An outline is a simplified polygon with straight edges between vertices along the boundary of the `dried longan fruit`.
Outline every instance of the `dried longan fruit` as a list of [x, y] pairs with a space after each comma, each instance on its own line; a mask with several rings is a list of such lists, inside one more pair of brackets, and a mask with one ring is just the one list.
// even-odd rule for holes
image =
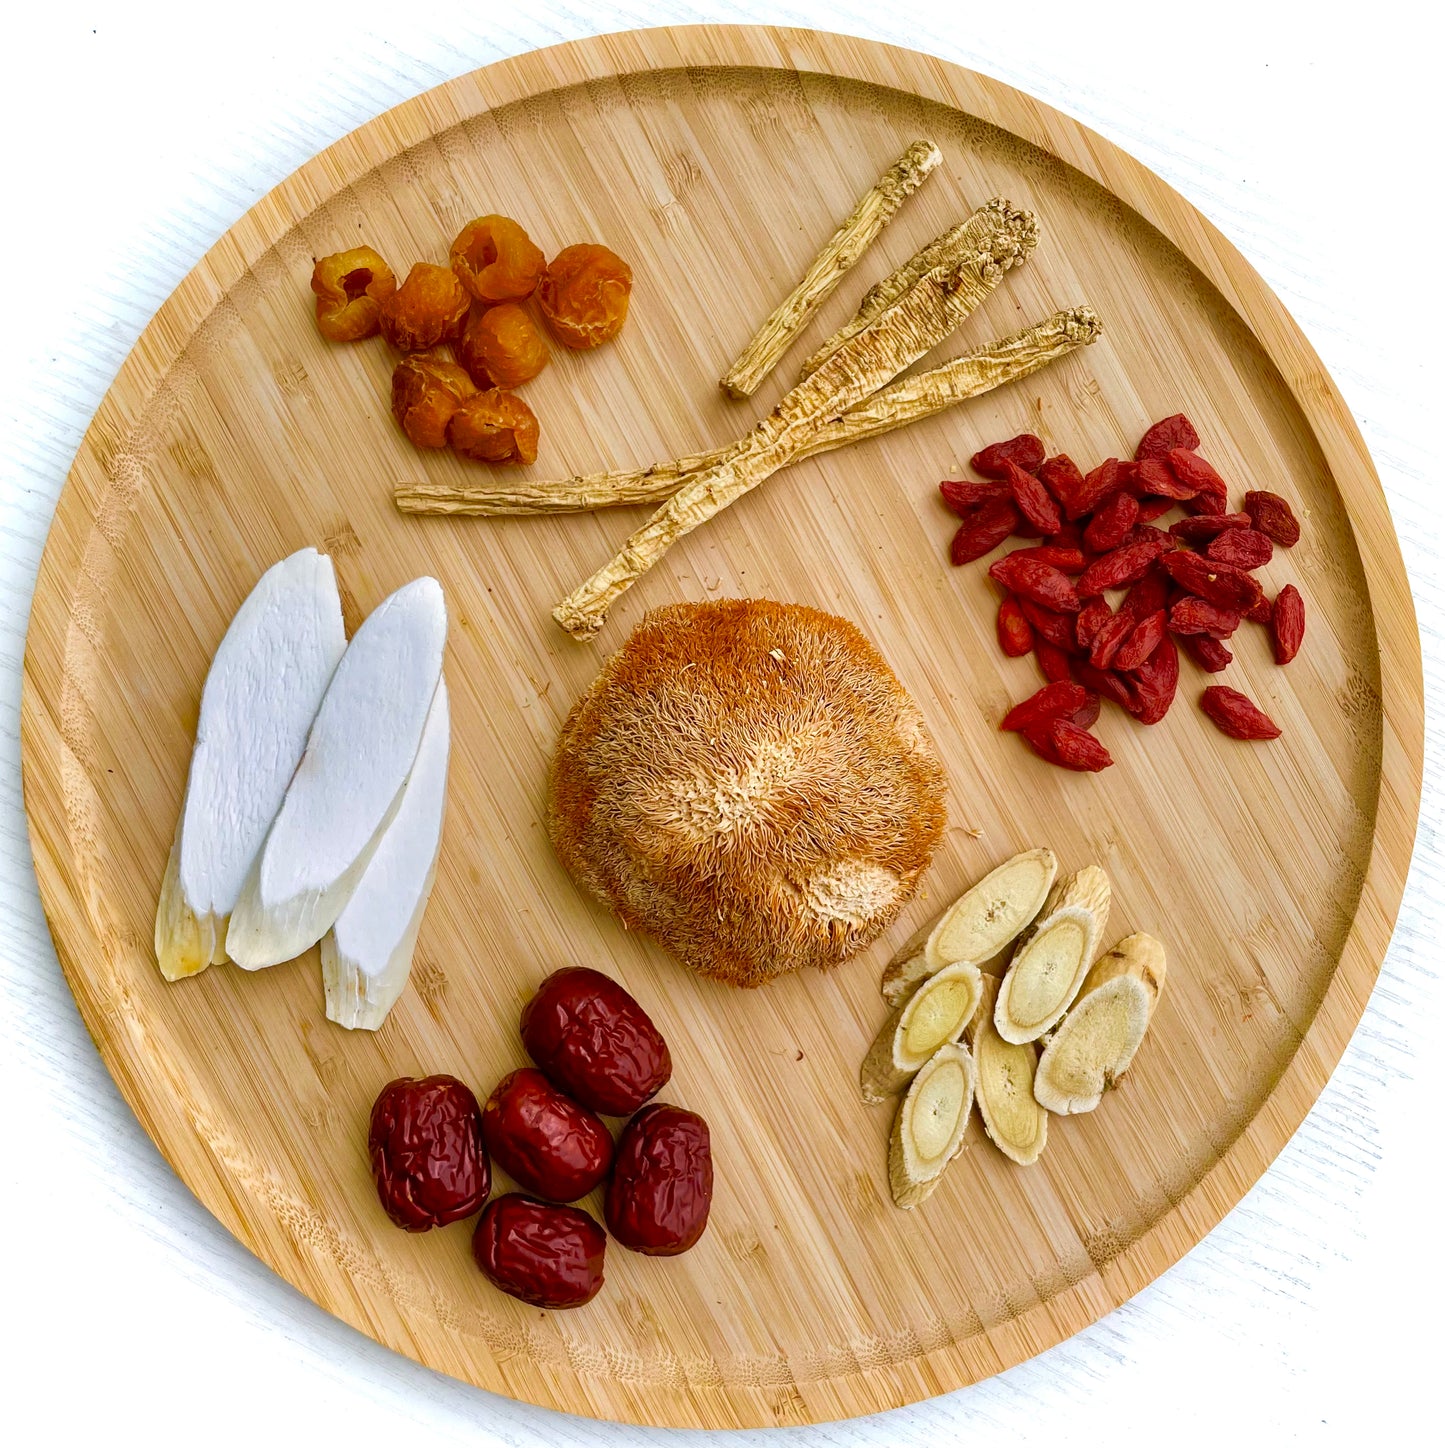
[[494, 464], [530, 464], [536, 460], [539, 435], [538, 419], [526, 403], [511, 393], [498, 388], [476, 394], [463, 402], [454, 413], [447, 427], [447, 438], [453, 449], [462, 457]]
[[392, 412], [407, 437], [420, 448], [441, 448], [447, 445], [447, 426], [463, 401], [476, 395], [477, 389], [463, 368], [443, 358], [424, 353], [409, 355], [397, 363], [392, 380]]
[[470, 221], [451, 244], [450, 261], [452, 268], [470, 295], [484, 305], [525, 299], [534, 291], [546, 265], [544, 255], [517, 222], [505, 216], [489, 215]]
[[564, 248], [549, 263], [537, 289], [537, 302], [552, 333], [567, 347], [580, 350], [593, 348], [613, 338], [620, 330], [627, 316], [632, 280], [631, 267], [608, 248], [597, 244], [578, 244]]
[[380, 309], [380, 331], [387, 342], [400, 351], [424, 351], [458, 335], [468, 310], [470, 297], [456, 276], [449, 268], [427, 263], [415, 264], [401, 285]]
[[382, 304], [395, 293], [397, 284], [391, 268], [372, 248], [364, 245], [323, 257], [316, 262], [310, 284], [316, 296], [316, 317], [318, 329], [325, 339], [335, 342], [351, 342], [377, 334]]
[[527, 313], [514, 302], [484, 308], [473, 306], [456, 349], [458, 358], [479, 387], [515, 387], [536, 377], [549, 362], [549, 351], [545, 338]]

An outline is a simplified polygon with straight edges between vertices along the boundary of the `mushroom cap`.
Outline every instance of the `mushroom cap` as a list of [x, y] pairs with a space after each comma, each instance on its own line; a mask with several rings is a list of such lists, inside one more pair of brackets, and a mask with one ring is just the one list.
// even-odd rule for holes
[[558, 857], [577, 881], [613, 910], [626, 928], [643, 931], [700, 975], [749, 988], [803, 966], [832, 967], [868, 945], [897, 915], [930, 862], [945, 827], [944, 774], [918, 708], [881, 657], [851, 622], [802, 606], [755, 599], [666, 606], [648, 614], [573, 708], [561, 731], [549, 778], [548, 827]]

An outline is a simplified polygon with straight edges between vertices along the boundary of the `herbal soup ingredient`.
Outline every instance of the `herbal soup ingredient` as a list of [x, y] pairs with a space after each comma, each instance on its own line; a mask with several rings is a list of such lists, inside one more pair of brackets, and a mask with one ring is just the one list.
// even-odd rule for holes
[[159, 968], [167, 980], [179, 980], [228, 959], [225, 942], [231, 917], [304, 752], [312, 723], [347, 643], [332, 560], [308, 547], [275, 564], [264, 574], [238, 609], [217, 649], [205, 681], [183, 803], [157, 906], [154, 941]]
[[578, 1208], [543, 1202], [515, 1192], [498, 1197], [482, 1212], [472, 1239], [472, 1257], [481, 1271], [496, 1288], [530, 1305], [549, 1311], [585, 1306], [600, 1290], [604, 1280], [606, 1233], [589, 1214]]
[[965, 1045], [945, 1043], [919, 1071], [898, 1107], [890, 1143], [888, 1168], [891, 1193], [896, 1205], [907, 1210], [921, 1204], [936, 1188], [946, 1167], [963, 1148], [964, 1134], [975, 1091], [975, 1062]]
[[999, 982], [995, 977], [985, 975], [979, 1006], [965, 1031], [965, 1038], [973, 1053], [975, 1070], [975, 1098], [986, 1134], [999, 1150], [1020, 1166], [1035, 1163], [1047, 1145], [1048, 1112], [1037, 1103], [1033, 1090], [1039, 1052], [1036, 1043], [1008, 1043], [998, 1033], [993, 1020]]
[[544, 255], [519, 223], [505, 216], [489, 215], [470, 221], [451, 243], [449, 264], [465, 292], [483, 309], [502, 303], [521, 301], [533, 294], [545, 269]]
[[1164, 983], [1166, 971], [1164, 946], [1153, 937], [1142, 933], [1129, 936], [1098, 960], [1085, 980], [1078, 999], [1046, 1044], [1034, 1077], [1034, 1095], [1039, 1104], [1058, 1115], [1092, 1111], [1126, 1071], [1144, 1037]]
[[482, 1112], [482, 1135], [492, 1160], [526, 1192], [550, 1201], [569, 1202], [585, 1196], [603, 1181], [613, 1161], [613, 1140], [602, 1120], [557, 1089], [540, 1070], [526, 1068], [508, 1073], [488, 1097]]
[[977, 964], [960, 961], [926, 978], [906, 1001], [889, 1015], [860, 1069], [860, 1091], [864, 1102], [875, 1105], [898, 1093], [941, 1045], [958, 1040], [975, 1012], [984, 986]]
[[750, 397], [781, 359], [825, 301], [907, 199], [942, 161], [942, 152], [930, 140], [916, 140], [859, 200], [851, 213], [828, 240], [795, 287], [762, 324], [720, 382], [722, 389], [734, 398]]
[[450, 749], [449, 701], [444, 677], [439, 679], [415, 759], [393, 819], [387, 826], [348, 903], [320, 944], [327, 1018], [348, 1029], [378, 1030], [407, 985], [422, 919], [431, 894], [440, 851]]
[[547, 366], [550, 355], [546, 341], [526, 311], [512, 302], [485, 307], [473, 306], [455, 348], [458, 359], [477, 388], [513, 388], [533, 379]]
[[877, 937], [915, 890], [942, 835], [944, 775], [920, 712], [886, 664], [851, 623], [799, 605], [736, 600], [667, 606], [648, 615], [575, 705], [561, 731], [548, 786], [548, 827], [559, 858], [577, 881], [611, 908], [627, 928], [642, 930], [700, 975], [754, 987], [787, 970], [837, 965]]
[[424, 448], [441, 448], [447, 445], [447, 426], [462, 403], [476, 394], [477, 390], [466, 370], [442, 357], [427, 353], [418, 353], [402, 358], [395, 367], [392, 378], [392, 414], [413, 445]]
[[709, 1129], [701, 1115], [660, 1102], [643, 1108], [630, 1120], [618, 1142], [616, 1156], [605, 1199], [605, 1221], [614, 1238], [627, 1249], [650, 1256], [675, 1256], [692, 1248], [706, 1229], [713, 1192], [713, 1169]]
[[1037, 229], [1032, 217], [996, 200], [976, 214], [979, 241], [967, 260], [931, 271], [866, 329], [853, 338], [794, 389], [739, 443], [724, 461], [693, 476], [656, 514], [630, 537], [620, 552], [552, 610], [557, 622], [575, 638], [589, 639], [603, 626], [610, 604], [682, 537], [794, 459], [819, 424], [855, 406], [944, 339], [991, 293], [1008, 269], [1024, 260], [1036, 244]]
[[370, 613], [340, 658], [311, 724], [305, 750], [230, 918], [225, 950], [235, 963], [251, 971], [289, 960], [320, 940], [344, 911], [400, 805], [403, 787], [412, 771], [440, 678], [447, 617], [440, 584], [422, 577], [396, 591]]
[[881, 984], [882, 994], [891, 1006], [902, 1005], [917, 982], [955, 963], [968, 962], [980, 965], [997, 956], [1031, 924], [1048, 898], [1057, 873], [1057, 860], [1051, 849], [1039, 848], [1019, 853], [1002, 863], [958, 898], [936, 921], [903, 946], [885, 970]]
[[[794, 462], [881, 435], [933, 415], [969, 398], [1027, 376], [1063, 356], [1098, 339], [1103, 327], [1089, 307], [1075, 307], [928, 371], [899, 378], [838, 417], [820, 422]], [[733, 446], [729, 446], [640, 469], [581, 475], [561, 480], [485, 480], [462, 482], [426, 479], [396, 485], [395, 506], [407, 513], [496, 516], [587, 511], [599, 508], [661, 502], [672, 496], [690, 476], [725, 461]]]
[[572, 350], [589, 350], [613, 339], [621, 329], [627, 317], [633, 278], [629, 265], [601, 244], [585, 243], [564, 247], [549, 263], [537, 288], [537, 305], [549, 329], [557, 340]]
[[471, 1216], [481, 1209], [490, 1192], [490, 1171], [481, 1131], [481, 1111], [471, 1090], [455, 1077], [438, 1075], [420, 1079], [400, 1078], [389, 1083], [378, 1096], [371, 1112], [368, 1141], [372, 1171], [382, 1206], [393, 1222], [408, 1231], [421, 1232]]
[[539, 422], [531, 408], [513, 393], [496, 388], [467, 397], [458, 407], [447, 424], [447, 441], [459, 456], [498, 465], [514, 463], [529, 464], [536, 460], [539, 437]]
[[1056, 883], [1033, 931], [1018, 943], [997, 994], [993, 1025], [1002, 1039], [1014, 1045], [1037, 1040], [1057, 1023], [1076, 996], [1092, 964], [1110, 911], [1111, 889], [1106, 873], [1093, 864]]
[[381, 306], [396, 290], [395, 276], [385, 261], [368, 245], [325, 256], [316, 262], [310, 285], [316, 297], [315, 306], [317, 327], [323, 337], [332, 342], [352, 342], [375, 335], [379, 331]]
[[379, 313], [379, 329], [386, 342], [398, 350], [407, 352], [427, 350], [458, 335], [470, 305], [470, 296], [451, 269], [427, 263], [416, 263], [398, 289], [382, 302]]

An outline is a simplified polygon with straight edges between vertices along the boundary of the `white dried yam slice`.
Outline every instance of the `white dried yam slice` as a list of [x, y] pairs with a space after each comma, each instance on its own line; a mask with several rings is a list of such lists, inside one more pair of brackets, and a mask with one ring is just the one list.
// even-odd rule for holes
[[961, 962], [929, 977], [884, 1023], [860, 1069], [860, 1088], [864, 1102], [877, 1104], [896, 1094], [942, 1045], [958, 1040], [970, 1020], [975, 1016], [984, 987], [978, 967], [970, 962]]
[[1039, 848], [1014, 855], [984, 877], [949, 907], [926, 935], [921, 933], [906, 945], [884, 972], [882, 992], [891, 1005], [899, 1004], [915, 981], [963, 960], [981, 964], [999, 954], [1039, 915], [1056, 877], [1058, 863], [1051, 849]]
[[998, 982], [993, 977], [983, 977], [984, 989], [978, 1010], [965, 1033], [975, 1059], [975, 1097], [986, 1134], [1003, 1153], [1019, 1165], [1035, 1164], [1047, 1143], [1048, 1114], [1037, 1102], [1033, 1092], [1038, 1053], [1034, 1043], [1014, 1044], [1002, 1040], [993, 1024], [993, 1011]]
[[889, 1156], [889, 1181], [895, 1204], [904, 1209], [915, 1207], [930, 1195], [950, 1161], [960, 1152], [974, 1095], [974, 1061], [968, 1049], [960, 1044], [946, 1044], [921, 1068], [901, 1103], [894, 1124]]
[[1156, 938], [1142, 933], [1127, 937], [1101, 958], [1089, 974], [1078, 1001], [1050, 1039], [1039, 1062], [1034, 1081], [1034, 1097], [1040, 1105], [1057, 1114], [1075, 1114], [1093, 1110], [1127, 1070], [1144, 1037], [1163, 986], [1166, 968], [1164, 947]]

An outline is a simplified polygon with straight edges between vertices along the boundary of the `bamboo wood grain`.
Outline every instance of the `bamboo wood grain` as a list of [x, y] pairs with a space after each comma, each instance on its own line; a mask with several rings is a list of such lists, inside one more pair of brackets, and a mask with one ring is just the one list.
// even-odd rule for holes
[[[785, 1425], [879, 1410], [974, 1381], [1050, 1346], [1121, 1302], [1180, 1257], [1242, 1196], [1306, 1113], [1358, 1021], [1394, 921], [1414, 836], [1422, 746], [1421, 674], [1411, 604], [1387, 512], [1359, 433], [1320, 363], [1275, 297], [1214, 229], [1145, 169], [1070, 119], [979, 75], [872, 42], [777, 29], [690, 28], [604, 37], [503, 62], [405, 103], [317, 156], [235, 225], [156, 315], [91, 424], [60, 502], [41, 568], [27, 648], [22, 718], [25, 785], [38, 878], [63, 966], [103, 1057], [143, 1123], [192, 1189], [242, 1242], [324, 1307], [397, 1350], [495, 1391], [593, 1416], [697, 1426]], [[595, 237], [627, 256], [639, 277], [629, 327], [611, 348], [559, 360], [526, 391], [544, 425], [538, 477], [633, 465], [732, 437], [736, 418], [712, 379], [869, 176], [919, 133], [935, 138], [946, 160], [856, 273], [881, 276], [968, 206], [1000, 191], [1038, 214], [1045, 237], [1033, 261], [965, 329], [965, 347], [1085, 295], [1110, 325], [1103, 341], [1027, 380], [885, 439], [804, 463], [685, 542], [619, 612], [617, 637], [654, 600], [750, 592], [846, 613], [872, 637], [919, 700], [951, 771], [953, 828], [922, 899], [872, 953], [828, 978], [793, 978], [746, 996], [695, 981], [584, 901], [552, 860], [539, 823], [543, 773], [557, 725], [596, 665], [549, 625], [547, 607], [611, 537], [606, 518], [406, 520], [390, 502], [398, 478], [462, 479], [462, 464], [416, 454], [390, 427], [382, 346], [329, 349], [314, 334], [306, 285], [312, 257], [362, 233], [397, 266], [441, 255], [460, 224], [501, 197], [547, 249]], [[456, 739], [444, 856], [411, 990], [378, 1037], [356, 1039], [325, 1022], [315, 957], [253, 977], [223, 968], [168, 988], [149, 959], [149, 924], [181, 793], [205, 666], [231, 614], [267, 563], [308, 542], [334, 554], [351, 624], [401, 580], [429, 570], [448, 588]], [[1308, 509], [1305, 538], [1266, 571], [1271, 588], [1298, 580], [1312, 611], [1305, 651], [1284, 671], [1250, 633], [1223, 680], [1258, 697], [1287, 731], [1267, 749], [1226, 741], [1189, 705], [1205, 681], [1186, 666], [1180, 705], [1153, 730], [1107, 715], [1100, 729], [1118, 764], [1095, 779], [1059, 775], [996, 732], [997, 717], [1035, 683], [1028, 663], [998, 656], [983, 568], [949, 571], [935, 485], [983, 442], [1029, 428], [1081, 460], [1123, 452], [1150, 419], [1183, 408], [1234, 487], [1272, 486]], [[515, 1015], [545, 970], [582, 959], [618, 975], [667, 1032], [678, 1068], [666, 1096], [710, 1117], [720, 1172], [713, 1221], [695, 1252], [667, 1262], [609, 1253], [607, 1288], [581, 1313], [542, 1315], [495, 1295], [470, 1265], [464, 1226], [417, 1238], [391, 1228], [371, 1196], [363, 1140], [369, 1101], [392, 1075], [454, 1070], [483, 1092], [521, 1060]], [[889, 952], [951, 895], [1015, 848], [1053, 845], [1067, 869], [1098, 859], [1114, 879], [1116, 934], [1147, 928], [1171, 947], [1170, 986], [1126, 1086], [1091, 1117], [1055, 1122], [1039, 1165], [1016, 1169], [970, 1128], [971, 1146], [926, 1205], [905, 1216], [886, 1204], [887, 1110], [856, 1103], [856, 1068], [884, 1012], [876, 977]], [[837, 293], [814, 322], [818, 342], [849, 316]]]

